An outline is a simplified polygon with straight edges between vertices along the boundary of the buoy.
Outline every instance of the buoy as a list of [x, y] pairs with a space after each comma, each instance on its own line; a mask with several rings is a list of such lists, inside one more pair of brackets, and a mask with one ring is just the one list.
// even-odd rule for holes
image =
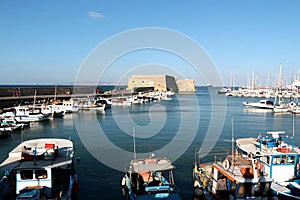
[[229, 160], [225, 159], [223, 162], [223, 167], [226, 171], [227, 170], [230, 168], [230, 164]]
[[121, 184], [123, 186], [127, 185], [126, 184], [126, 180], [125, 175], [122, 179]]
[[80, 157], [77, 157], [77, 161], [80, 161]]

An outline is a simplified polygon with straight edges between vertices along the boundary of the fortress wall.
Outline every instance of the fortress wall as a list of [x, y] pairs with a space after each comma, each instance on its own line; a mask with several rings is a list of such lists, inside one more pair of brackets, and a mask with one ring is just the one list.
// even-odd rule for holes
[[194, 80], [177, 80], [176, 82], [176, 78], [174, 76], [164, 75], [133, 75], [129, 77], [128, 82], [127, 90], [131, 90], [132, 91], [137, 88], [148, 87], [154, 87], [155, 92], [156, 91], [167, 91], [180, 92], [184, 92], [189, 91], [187, 92], [195, 91]]
[[180, 92], [194, 92], [196, 91], [195, 88], [194, 80], [177, 80], [177, 85]]

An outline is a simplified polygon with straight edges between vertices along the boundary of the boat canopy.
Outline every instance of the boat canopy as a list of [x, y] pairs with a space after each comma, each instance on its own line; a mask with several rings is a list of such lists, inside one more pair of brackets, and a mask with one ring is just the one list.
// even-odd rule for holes
[[17, 169], [24, 169], [29, 168], [33, 169], [40, 168], [47, 168], [62, 167], [68, 165], [72, 163], [73, 155], [73, 143], [69, 140], [65, 139], [51, 138], [45, 138], [43, 139], [37, 139], [25, 141], [20, 144], [9, 153], [9, 157], [3, 162], [0, 165], [0, 170]]
[[149, 158], [145, 159], [140, 159], [132, 160], [131, 163], [130, 167], [131, 167], [133, 172], [146, 172], [153, 171], [151, 172], [157, 171], [161, 171], [170, 170], [175, 168], [176, 167], [172, 165], [170, 160], [163, 158]]

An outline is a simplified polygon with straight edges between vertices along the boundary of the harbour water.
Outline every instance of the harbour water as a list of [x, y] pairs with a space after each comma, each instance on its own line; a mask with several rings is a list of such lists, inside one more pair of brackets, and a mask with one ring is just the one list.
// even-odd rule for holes
[[[192, 199], [192, 172], [195, 149], [201, 147], [203, 139], [216, 115], [225, 116], [225, 123], [219, 123], [221, 134], [215, 146], [217, 148], [231, 148], [232, 127], [234, 130], [234, 137], [256, 137], [261, 133], [269, 131], [286, 131], [287, 135], [292, 136], [294, 123], [295, 145], [300, 146], [300, 115], [286, 114], [275, 114], [270, 111], [245, 109], [242, 104], [243, 101], [259, 101], [257, 99], [226, 97], [216, 94], [217, 89], [211, 88], [211, 94], [207, 88], [198, 88], [196, 94], [176, 94], [171, 101], [152, 102], [147, 104], [135, 105], [128, 107], [114, 107], [103, 112], [84, 111], [67, 115], [62, 118], [56, 118], [48, 122], [34, 123], [30, 128], [26, 128], [20, 132], [13, 133], [10, 137], [0, 138], [0, 163], [6, 158], [9, 151], [22, 141], [25, 140], [44, 137], [71, 138], [75, 147], [75, 158], [81, 158], [76, 164], [80, 189], [79, 199], [123, 199], [121, 188], [121, 181], [127, 166], [127, 157], [122, 157], [122, 153], [127, 152], [133, 158], [134, 142], [137, 156], [142, 153], [151, 155], [152, 152], [157, 152], [170, 144], [176, 139], [176, 151], [183, 154], [173, 163], [176, 167], [174, 172], [175, 182], [182, 199]], [[226, 106], [226, 112], [219, 112], [220, 102]], [[219, 99], [218, 104], [214, 105], [212, 98]], [[176, 135], [179, 131], [183, 136], [178, 139]], [[213, 138], [218, 134], [216, 128], [216, 133], [209, 136]], [[187, 149], [182, 150], [185, 146], [179, 144], [188, 144]], [[135, 139], [128, 132], [135, 133]], [[165, 153], [174, 154], [167, 149]], [[194, 135], [194, 125], [197, 129]], [[106, 140], [111, 142], [109, 147]], [[120, 156], [115, 155], [120, 151]], [[186, 127], [183, 123], [189, 123]], [[199, 119], [194, 117], [199, 115]], [[140, 133], [144, 130], [144, 135]], [[117, 168], [121, 166], [123, 170]], [[215, 145], [211, 142], [210, 146]]]

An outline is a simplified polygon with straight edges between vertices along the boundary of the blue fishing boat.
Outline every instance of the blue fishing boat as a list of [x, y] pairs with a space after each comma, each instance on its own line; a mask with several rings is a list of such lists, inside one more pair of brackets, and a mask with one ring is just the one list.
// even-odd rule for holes
[[255, 162], [256, 168], [259, 173], [269, 177], [269, 178], [273, 179], [273, 184], [272, 182], [271, 188], [274, 194], [278, 195], [281, 199], [300, 199], [300, 185], [299, 166], [300, 168], [299, 157], [300, 152], [299, 148], [294, 146], [294, 137], [290, 137], [286, 135], [284, 131], [276, 131], [272, 132], [268, 132], [264, 137], [260, 136], [256, 138], [245, 138], [237, 139], [236, 142], [237, 148], [242, 154], [246, 156], [255, 158]]
[[145, 158], [143, 159], [135, 159], [130, 162], [129, 169], [125, 175], [122, 180], [123, 193], [127, 199], [134, 200], [149, 200], [153, 199], [170, 200], [179, 200], [181, 199], [177, 191], [176, 187], [174, 183], [174, 179], [172, 170], [175, 168], [171, 163], [171, 161], [165, 158]]
[[270, 187], [273, 180], [268, 177], [257, 173], [255, 166], [254, 159], [244, 157], [236, 152], [232, 152], [231, 154], [226, 156], [223, 151], [221, 154], [214, 152], [215, 157], [215, 161], [209, 162], [200, 162], [202, 155], [205, 150], [199, 148], [195, 153], [195, 163], [193, 171], [193, 183], [194, 199], [225, 199], [223, 200], [232, 199], [271, 199], [273, 198]]
[[41, 139], [36, 139], [25, 141], [20, 144], [10, 152], [8, 157], [0, 166], [0, 170], [5, 170], [5, 176], [1, 179], [0, 186], [0, 199], [35, 200], [44, 199], [42, 200], [51, 199], [69, 199], [75, 197], [78, 191], [78, 185], [76, 177], [73, 159], [74, 150], [73, 149], [73, 144], [70, 140], [53, 138], [45, 138]]

